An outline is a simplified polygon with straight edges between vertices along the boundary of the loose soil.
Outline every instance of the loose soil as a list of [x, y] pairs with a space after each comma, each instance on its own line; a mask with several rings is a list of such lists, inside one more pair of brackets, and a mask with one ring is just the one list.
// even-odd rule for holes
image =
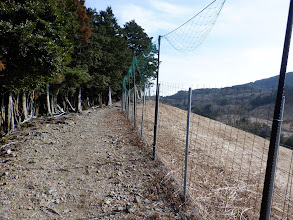
[[[258, 219], [259, 217], [268, 151], [269, 147], [269, 141], [263, 138], [219, 122], [192, 113], [190, 124], [190, 143], [188, 155], [188, 159], [189, 167], [188, 172], [187, 191], [195, 207], [203, 219]], [[165, 164], [169, 167], [172, 173], [182, 186], [184, 181], [185, 149], [187, 111], [168, 105], [160, 104], [159, 109], [159, 119], [157, 153]], [[274, 219], [293, 219], [293, 151], [284, 147], [280, 147], [277, 165], [271, 218]], [[151, 142], [153, 135], [153, 123], [155, 104], [152, 100], [147, 100], [144, 110], [144, 138]], [[140, 124], [142, 105], [137, 105], [138, 124]]]
[[47, 117], [34, 119], [21, 129], [8, 136], [8, 144], [0, 146], [0, 219], [196, 219], [191, 208], [181, 202], [180, 193], [175, 182], [166, 173], [160, 161], [153, 161], [150, 150], [140, 139], [130, 123], [125, 119], [125, 115], [119, 110], [118, 105], [110, 108], [92, 108], [80, 114], [70, 114], [57, 117]]

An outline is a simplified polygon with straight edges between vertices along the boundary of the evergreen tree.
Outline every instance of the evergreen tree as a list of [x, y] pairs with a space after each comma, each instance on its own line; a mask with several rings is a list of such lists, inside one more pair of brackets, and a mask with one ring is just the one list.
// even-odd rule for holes
[[132, 21], [128, 22], [124, 25], [124, 29], [128, 44], [134, 56], [137, 56], [138, 64], [137, 69], [140, 73], [139, 76], [136, 72], [136, 75], [140, 77], [136, 77], [136, 83], [139, 84], [144, 84], [149, 82], [153, 79], [154, 79], [156, 75], [157, 65], [157, 61], [154, 57], [153, 47], [152, 42], [152, 38], [149, 38], [147, 34], [145, 33], [143, 28], [137, 24], [133, 19]]
[[[139, 69], [142, 78], [147, 79], [153, 77], [156, 69], [156, 62], [153, 58], [151, 40], [140, 26], [133, 21], [126, 23], [123, 29], [119, 26], [110, 6], [104, 11], [97, 12], [96, 10], [86, 9], [84, 0], [37, 0], [33, 1], [17, 0], [1, 0], [0, 5], [0, 88], [0, 106], [1, 111], [0, 126], [6, 121], [12, 129], [14, 125], [14, 114], [18, 114], [17, 109], [22, 107], [24, 121], [29, 115], [46, 113], [54, 113], [57, 104], [68, 102], [72, 109], [71, 102], [78, 103], [77, 107], [80, 109], [81, 91], [83, 90], [85, 95], [95, 101], [102, 96], [104, 104], [107, 100], [109, 90], [116, 98], [120, 97], [122, 80], [126, 74], [134, 53], [138, 56], [137, 72]], [[20, 99], [18, 94], [22, 94], [21, 105], [14, 102]], [[9, 117], [4, 120], [3, 115]], [[31, 105], [27, 104], [28, 99]]]
[[[74, 99], [74, 95], [76, 94], [80, 95], [81, 89], [79, 89], [89, 81], [90, 77], [88, 73], [87, 59], [86, 54], [86, 50], [89, 39], [92, 30], [88, 26], [90, 21], [87, 15], [86, 8], [84, 5], [85, 1], [83, 0], [63, 0], [66, 7], [72, 14], [74, 14], [78, 23], [78, 29], [71, 33], [69, 37], [73, 45], [73, 52], [71, 55], [71, 60], [69, 64], [64, 68], [62, 72], [64, 75], [64, 81], [61, 86], [61, 94], [67, 98], [70, 97]], [[79, 98], [76, 103], [78, 111], [81, 111], [78, 106], [81, 106], [81, 101]]]
[[111, 8], [109, 7], [104, 11], [97, 12], [94, 10], [88, 10], [88, 15], [92, 22], [91, 26], [92, 34], [89, 40], [87, 53], [88, 61], [88, 68], [91, 78], [89, 86], [93, 94], [101, 93], [105, 99], [111, 86], [112, 94], [117, 95], [121, 93], [121, 86], [124, 72], [129, 68], [129, 64], [131, 61], [131, 52], [129, 48], [125, 37], [123, 34], [123, 29], [119, 26]]
[[135, 20], [131, 20], [133, 21], [127, 22], [124, 26], [124, 28], [126, 36], [127, 42], [130, 48], [135, 56], [139, 56], [140, 55], [150, 48], [152, 46], [151, 37], [150, 39], [146, 33], [145, 33], [143, 28], [136, 23]]
[[0, 14], [1, 19], [0, 26], [0, 56], [6, 68], [0, 76], [0, 80], [7, 90], [15, 90], [21, 88], [35, 88], [39, 85], [55, 77], [70, 60], [70, 54], [72, 50], [72, 45], [70, 41], [67, 37], [67, 33], [77, 28], [77, 24], [72, 13], [66, 11], [64, 7], [56, 1], [45, 1], [37, 0], [35, 1], [5, 1], [0, 2], [1, 9]]

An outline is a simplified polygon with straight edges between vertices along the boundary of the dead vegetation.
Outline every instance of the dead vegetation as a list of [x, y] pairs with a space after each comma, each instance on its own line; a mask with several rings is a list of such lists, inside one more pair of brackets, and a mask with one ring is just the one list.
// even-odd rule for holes
[[[191, 117], [188, 184], [188, 192], [193, 204], [204, 219], [257, 219], [259, 216], [267, 157], [269, 141], [258, 136], [240, 130], [224, 124], [192, 113]], [[186, 123], [187, 112], [168, 105], [160, 104], [159, 111], [158, 149], [157, 152], [163, 161], [170, 169], [172, 173], [178, 180], [183, 186], [184, 157], [185, 153]], [[292, 165], [293, 151], [285, 148], [281, 147], [279, 153], [272, 210], [272, 219], [293, 219], [293, 186]], [[148, 101], [146, 105], [144, 126], [143, 130], [145, 138], [151, 143], [153, 137], [154, 101]], [[138, 114], [138, 125], [141, 121], [141, 105], [139, 105], [137, 110]]]

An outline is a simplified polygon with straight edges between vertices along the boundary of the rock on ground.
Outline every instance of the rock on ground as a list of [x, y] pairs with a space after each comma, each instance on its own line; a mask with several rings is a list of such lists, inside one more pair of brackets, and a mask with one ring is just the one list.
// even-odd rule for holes
[[27, 124], [24, 129], [16, 131], [8, 136], [10, 145], [2, 146], [0, 152], [0, 219], [196, 219], [188, 206], [182, 203], [175, 183], [165, 176], [162, 166], [159, 162], [151, 160], [151, 153], [145, 145], [140, 140], [132, 126], [126, 119], [117, 106], [110, 108], [92, 108], [80, 114], [71, 114], [54, 118], [43, 118], [35, 119]]

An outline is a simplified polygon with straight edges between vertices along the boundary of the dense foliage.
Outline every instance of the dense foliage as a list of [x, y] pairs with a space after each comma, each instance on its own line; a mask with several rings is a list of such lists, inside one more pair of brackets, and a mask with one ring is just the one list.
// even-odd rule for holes
[[[126, 74], [134, 54], [143, 54], [148, 59], [148, 52], [144, 52], [152, 46], [151, 40], [140, 26], [133, 20], [120, 27], [110, 7], [103, 11], [98, 11], [91, 9], [86, 9], [84, 0], [9, 0], [0, 0], [0, 7], [0, 105], [1, 109], [0, 122], [1, 130], [13, 129], [15, 119], [19, 123], [34, 115], [51, 114], [68, 110], [80, 111], [82, 100], [83, 106], [107, 103], [109, 89], [118, 100], [122, 89], [122, 80]], [[147, 64], [149, 70], [144, 73], [146, 78], [152, 78], [156, 70], [155, 62], [151, 60]]]

